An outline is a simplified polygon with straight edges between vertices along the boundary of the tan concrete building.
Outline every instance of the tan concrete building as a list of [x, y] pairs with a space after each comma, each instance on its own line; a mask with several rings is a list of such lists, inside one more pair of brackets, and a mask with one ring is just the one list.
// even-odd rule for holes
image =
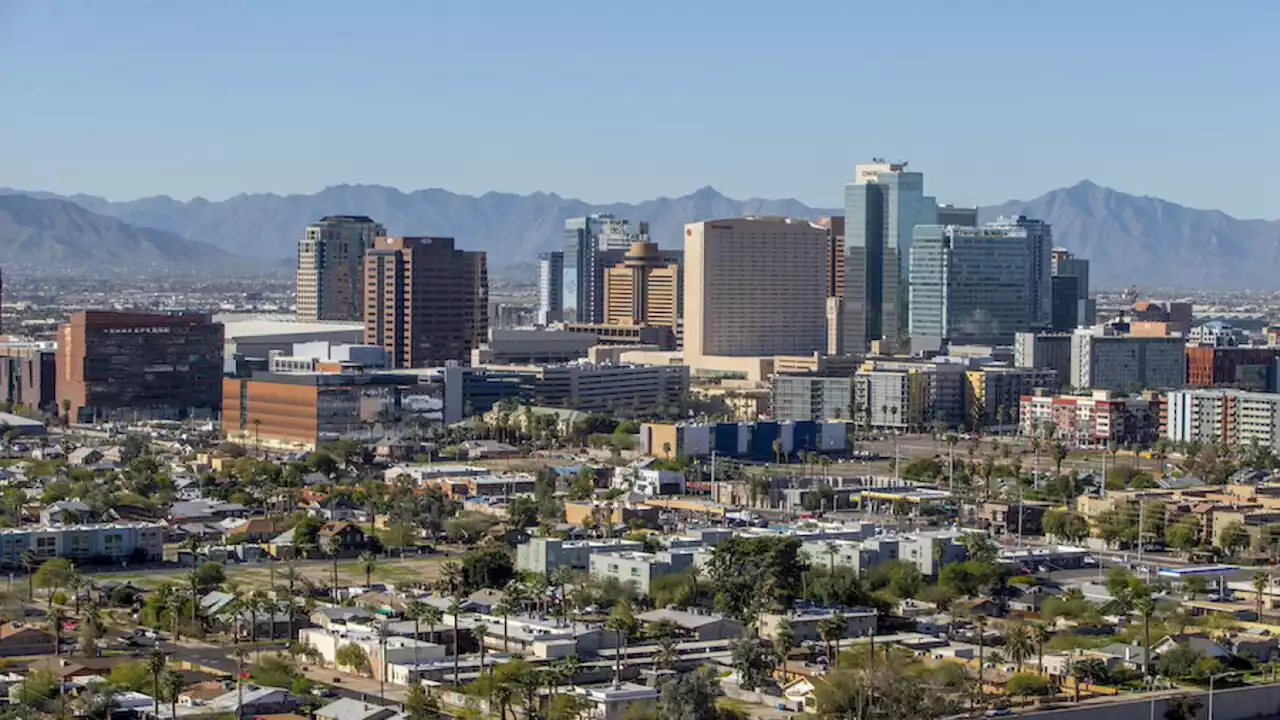
[[693, 365], [706, 356], [744, 357], [807, 354], [824, 351], [827, 346], [826, 318], [828, 231], [809, 221], [785, 218], [746, 217], [686, 224], [684, 283], [685, 289], [684, 356]]
[[638, 242], [632, 244], [622, 263], [606, 269], [604, 281], [605, 323], [612, 325], [645, 325], [677, 328], [680, 315], [680, 265], [666, 262], [656, 243]]
[[387, 351], [390, 368], [409, 368], [439, 366], [451, 360], [466, 365], [470, 360], [471, 352], [486, 340], [488, 328], [488, 290], [486, 256], [484, 252], [469, 252], [456, 249], [452, 238], [430, 237], [384, 237], [365, 255], [365, 344], [382, 346]]
[[308, 225], [303, 238], [299, 241], [296, 277], [296, 316], [301, 321], [360, 321], [363, 317], [363, 300], [364, 296], [363, 265], [364, 255], [386, 232], [382, 225], [365, 216], [326, 216], [319, 221]]

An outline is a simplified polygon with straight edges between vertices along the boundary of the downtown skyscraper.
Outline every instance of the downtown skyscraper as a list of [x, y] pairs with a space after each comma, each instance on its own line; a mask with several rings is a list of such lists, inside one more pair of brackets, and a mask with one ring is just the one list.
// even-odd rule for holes
[[906, 333], [908, 269], [907, 264], [915, 226], [937, 224], [938, 208], [935, 198], [923, 194], [923, 173], [907, 171], [907, 163], [888, 163], [878, 159], [872, 163], [856, 165], [855, 182], [845, 185], [845, 263], [840, 346], [847, 352], [858, 353], [867, 351], [874, 340], [885, 340], [895, 346]]
[[565, 245], [560, 262], [563, 274], [560, 289], [562, 296], [559, 312], [562, 320], [569, 323], [604, 323], [604, 283], [605, 269], [622, 262], [634, 242], [648, 242], [648, 223], [619, 219], [610, 214], [596, 214], [587, 217], [571, 218], [565, 221]]
[[296, 318], [301, 321], [360, 321], [363, 317], [364, 280], [363, 273], [364, 254], [381, 238], [386, 236], [385, 227], [366, 216], [332, 215], [308, 225], [298, 247], [296, 278]]

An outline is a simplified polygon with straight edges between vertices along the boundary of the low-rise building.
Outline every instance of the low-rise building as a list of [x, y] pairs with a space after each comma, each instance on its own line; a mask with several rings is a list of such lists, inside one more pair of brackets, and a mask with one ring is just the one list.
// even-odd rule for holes
[[745, 629], [741, 622], [716, 613], [705, 612], [695, 612], [663, 608], [646, 612], [638, 616], [639, 620], [647, 625], [657, 623], [668, 623], [675, 626], [687, 637], [699, 641], [721, 640], [739, 638]]
[[636, 541], [618, 539], [608, 540], [562, 540], [554, 538], [535, 537], [517, 547], [516, 567], [522, 571], [546, 574], [557, 567], [566, 567], [575, 571], [587, 571], [590, 567], [590, 558], [595, 554], [643, 550], [643, 543]]
[[1163, 435], [1174, 442], [1224, 443], [1230, 445], [1243, 445], [1256, 444], [1275, 448], [1280, 441], [1280, 394], [1262, 393], [1225, 389], [1201, 389], [1169, 392], [1165, 397], [1166, 424]]
[[799, 421], [789, 422], [759, 421], [751, 423], [647, 423], [641, 426], [639, 449], [647, 455], [658, 458], [703, 457], [716, 453], [719, 457], [769, 459], [777, 460], [774, 443], [778, 441], [782, 455], [790, 456], [803, 450], [824, 453], [844, 453], [847, 448], [847, 423], [838, 421], [830, 422]]
[[1056, 370], [1041, 368], [1018, 368], [1002, 366], [988, 366], [967, 372], [966, 411], [968, 427], [976, 429], [993, 429], [1001, 431], [1010, 431], [1019, 426], [1019, 415], [1021, 408], [1021, 397], [1032, 394], [1038, 389], [1055, 390], [1059, 384]]
[[394, 681], [387, 669], [391, 665], [443, 659], [447, 649], [442, 645], [395, 634], [385, 640], [385, 648], [377, 633], [351, 629], [327, 630], [320, 628], [304, 628], [299, 631], [299, 642], [314, 648], [325, 666], [336, 667], [336, 657], [339, 649], [347, 645], [354, 645], [363, 649], [370, 662], [369, 670], [373, 678]]
[[922, 431], [937, 427], [956, 428], [965, 422], [965, 400], [967, 383], [964, 364], [957, 362], [942, 362], [902, 359], [876, 358], [867, 360], [854, 376], [854, 421], [855, 426], [897, 431]]
[[839, 615], [845, 619], [846, 627], [843, 638], [855, 638], [867, 636], [875, 632], [877, 625], [877, 612], [871, 609], [845, 609], [798, 607], [785, 614], [775, 613], [762, 613], [759, 617], [759, 632], [761, 637], [768, 638], [776, 637], [778, 629], [783, 621], [789, 622], [796, 645], [807, 642], [822, 642], [820, 624]]
[[778, 374], [773, 377], [772, 388], [772, 419], [784, 421], [853, 419], [853, 379], [849, 376], [828, 376], [812, 374]]
[[564, 502], [565, 521], [570, 524], [584, 527], [602, 526], [606, 524], [616, 527], [627, 527], [634, 521], [642, 522], [646, 527], [658, 527], [658, 508], [636, 503], [591, 501], [580, 502]]
[[119, 522], [41, 527], [21, 527], [0, 530], [0, 563], [15, 567], [21, 566], [23, 553], [32, 550], [38, 560], [59, 557], [85, 564], [111, 564], [156, 562], [163, 558], [165, 526], [159, 523]]
[[589, 559], [589, 575], [599, 579], [612, 578], [624, 583], [630, 583], [638, 594], [648, 595], [653, 581], [663, 576], [680, 572], [694, 564], [694, 552], [682, 550], [653, 553], [638, 551], [626, 551], [591, 555]]

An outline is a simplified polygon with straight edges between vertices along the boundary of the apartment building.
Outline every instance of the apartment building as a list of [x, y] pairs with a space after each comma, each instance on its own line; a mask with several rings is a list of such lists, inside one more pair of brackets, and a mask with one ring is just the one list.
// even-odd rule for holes
[[1146, 445], [1159, 436], [1163, 400], [1160, 395], [1149, 393], [1139, 397], [1117, 397], [1109, 391], [1098, 390], [1086, 395], [1053, 395], [1045, 391], [1023, 396], [1020, 401], [1019, 432], [1025, 436], [1052, 437], [1079, 446], [1105, 446], [1111, 442]]
[[1155, 336], [1149, 337], [1123, 334], [1114, 325], [1077, 329], [1072, 335], [1071, 379], [1068, 384], [1073, 387], [1119, 391], [1148, 388], [1168, 389], [1181, 388], [1187, 383], [1187, 360], [1185, 342], [1181, 336]]
[[589, 558], [594, 554], [600, 554], [630, 551], [634, 552], [643, 550], [643, 542], [618, 539], [606, 540], [583, 540], [577, 541], [535, 537], [517, 547], [516, 568], [522, 571], [546, 574], [557, 567], [566, 567], [575, 571], [587, 571], [590, 566]]
[[853, 399], [853, 378], [849, 376], [829, 376], [810, 374], [781, 374], [773, 376], [771, 414], [772, 418], [779, 421], [852, 419]]
[[613, 578], [625, 584], [630, 583], [636, 592], [648, 596], [653, 582], [663, 576], [681, 572], [694, 564], [694, 552], [686, 550], [651, 553], [639, 551], [627, 551], [592, 554], [589, 559], [589, 574], [594, 578], [600, 579]]
[[121, 522], [35, 527], [8, 528], [0, 530], [0, 564], [13, 568], [21, 567], [23, 553], [31, 549], [40, 560], [57, 557], [64, 558], [80, 564], [109, 564], [154, 562], [162, 560], [165, 526], [159, 523], [131, 523]]
[[1280, 394], [1250, 392], [1230, 389], [1199, 389], [1169, 392], [1165, 397], [1166, 417], [1165, 437], [1176, 442], [1225, 443], [1231, 445], [1255, 444], [1276, 448], [1280, 442]]
[[364, 254], [386, 235], [385, 227], [366, 216], [332, 215], [308, 225], [298, 247], [296, 282], [296, 315], [299, 321], [361, 321], [364, 314]]
[[392, 368], [412, 368], [441, 366], [451, 362], [465, 364], [470, 361], [471, 351], [484, 342], [488, 329], [488, 279], [485, 253], [457, 250], [453, 238], [431, 237], [390, 237], [381, 239], [365, 256], [365, 344], [382, 346], [388, 352]]
[[909, 534], [884, 534], [856, 540], [809, 540], [802, 543], [801, 552], [811, 565], [831, 566], [836, 565], [849, 567], [862, 574], [888, 562], [901, 561], [915, 565], [924, 576], [935, 577], [946, 565], [966, 560], [968, 555], [959, 533], [947, 531]]
[[1056, 389], [1058, 383], [1057, 372], [1051, 369], [1031, 368], [1015, 368], [1000, 366], [990, 366], [966, 372], [966, 412], [969, 427], [977, 429], [988, 428], [998, 428], [1002, 431], [1016, 429], [1019, 425], [1019, 417], [1022, 396], [1033, 394], [1036, 389]]
[[684, 347], [686, 357], [695, 360], [705, 357], [726, 356], [750, 357], [821, 352], [826, 349], [826, 272], [829, 236], [825, 229], [808, 221], [785, 218], [744, 217], [686, 224], [684, 281], [685, 293]]
[[956, 363], [886, 359], [873, 359], [865, 362], [854, 376], [854, 425], [901, 431], [929, 429], [937, 425], [953, 428], [961, 426], [965, 420], [965, 401], [967, 381], [964, 365]]
[[67, 416], [74, 422], [91, 422], [115, 419], [155, 419], [216, 418], [221, 400], [218, 383], [223, 373], [223, 326], [207, 315], [132, 313], [93, 310], [73, 313], [68, 322], [58, 326], [58, 344], [55, 364], [58, 405], [67, 405]]

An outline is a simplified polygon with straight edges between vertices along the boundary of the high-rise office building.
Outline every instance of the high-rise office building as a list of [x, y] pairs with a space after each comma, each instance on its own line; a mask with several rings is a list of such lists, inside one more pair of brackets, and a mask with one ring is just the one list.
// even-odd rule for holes
[[1054, 331], [1070, 331], [1079, 326], [1093, 325], [1096, 319], [1093, 301], [1090, 297], [1089, 276], [1090, 263], [1087, 259], [1077, 258], [1069, 251], [1063, 248], [1053, 248], [1051, 252], [1052, 297], [1051, 326]]
[[936, 224], [941, 225], [953, 225], [967, 227], [978, 227], [978, 209], [974, 207], [959, 207], [945, 204], [938, 206]]
[[56, 392], [60, 410], [62, 406], [73, 423], [107, 420], [211, 418], [217, 415], [221, 399], [219, 382], [223, 373], [223, 326], [206, 315], [174, 315], [83, 310], [71, 315], [68, 322], [59, 326], [56, 361]]
[[363, 316], [363, 260], [365, 252], [374, 245], [377, 239], [386, 235], [385, 227], [366, 216], [335, 215], [322, 218], [319, 222], [308, 225], [298, 247], [296, 278], [296, 316], [303, 321], [359, 321]]
[[747, 217], [686, 224], [684, 282], [685, 293], [684, 346], [686, 357], [795, 355], [822, 352], [826, 346], [826, 285], [827, 231], [812, 222], [786, 218]]
[[922, 225], [915, 228], [915, 241], [910, 251], [909, 294], [909, 331], [913, 351], [937, 350], [948, 344], [1011, 344], [1016, 333], [1040, 328], [1035, 283], [1036, 252], [1043, 245], [1028, 241], [1027, 233], [1019, 227], [991, 226], [980, 228], [934, 225]]
[[1047, 329], [1051, 326], [1052, 306], [1052, 229], [1050, 224], [1040, 220], [1018, 215], [1009, 217], [1000, 217], [995, 221], [984, 225], [986, 229], [1003, 231], [1013, 236], [1022, 238], [1029, 247], [1031, 263], [1029, 273], [1031, 299], [1033, 311], [1033, 327], [1037, 329]]
[[567, 322], [604, 323], [604, 269], [622, 262], [633, 242], [648, 242], [648, 223], [619, 219], [610, 214], [597, 214], [591, 216], [567, 219], [565, 223], [565, 246], [563, 254], [562, 307], [563, 320]]
[[624, 262], [605, 270], [605, 323], [613, 325], [649, 325], [670, 327], [675, 332], [681, 315], [680, 265], [665, 263], [662, 253], [655, 243], [635, 242], [627, 253]]
[[564, 253], [559, 250], [540, 254], [538, 258], [538, 300], [537, 323], [544, 326], [564, 321], [563, 304], [563, 289]]
[[1021, 332], [1016, 334], [1014, 342], [1014, 366], [1021, 368], [1045, 368], [1054, 370], [1057, 374], [1060, 384], [1070, 386], [1072, 343], [1072, 333]]
[[845, 220], [845, 262], [843, 347], [848, 352], [864, 352], [873, 340], [886, 339], [895, 344], [905, 331], [907, 295], [907, 262], [915, 225], [936, 225], [938, 214], [935, 198], [923, 194], [923, 174], [906, 170], [906, 164], [875, 162], [869, 165], [857, 165], [854, 183], [846, 185]]
[[827, 297], [842, 297], [844, 292], [845, 258], [844, 244], [845, 240], [845, 218], [841, 216], [823, 216], [818, 219], [817, 224], [827, 230], [828, 234], [827, 285]]
[[383, 346], [393, 368], [431, 367], [453, 362], [468, 363], [473, 349], [485, 340], [488, 329], [488, 285], [485, 253], [457, 250], [452, 238], [430, 237], [392, 237], [381, 239], [366, 255], [365, 344]]

